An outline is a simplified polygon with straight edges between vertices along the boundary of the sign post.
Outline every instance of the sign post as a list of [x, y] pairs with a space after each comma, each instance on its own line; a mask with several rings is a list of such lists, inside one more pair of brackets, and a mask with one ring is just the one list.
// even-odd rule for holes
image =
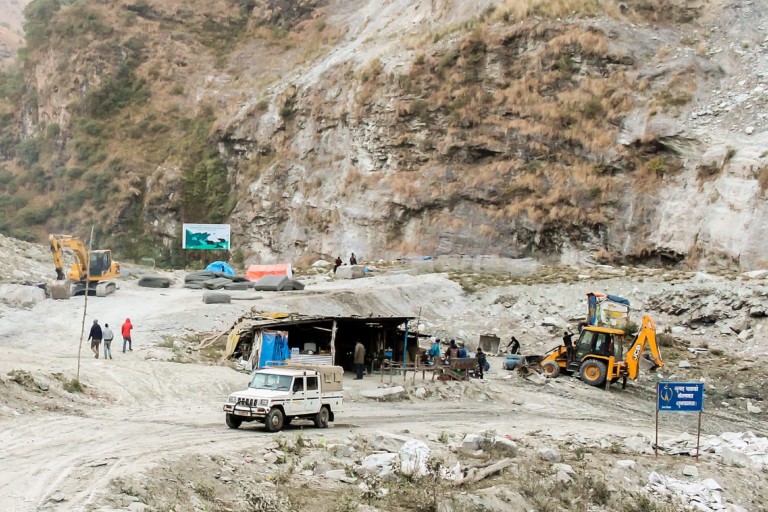
[[701, 418], [703, 410], [704, 394], [704, 383], [698, 382], [658, 382], [657, 389], [656, 430], [655, 455], [658, 456], [658, 427], [659, 411], [664, 412], [699, 412], [698, 423], [696, 455], [697, 463], [699, 458], [700, 435], [701, 429]]

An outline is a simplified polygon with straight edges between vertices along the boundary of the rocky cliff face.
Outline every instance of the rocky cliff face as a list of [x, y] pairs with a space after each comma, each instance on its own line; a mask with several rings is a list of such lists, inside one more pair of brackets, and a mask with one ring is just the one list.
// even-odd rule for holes
[[[588, 258], [763, 267], [764, 190], [768, 184], [765, 119], [766, 43], [764, 36], [768, 1], [699, 3], [667, 0], [579, 5], [577, 17], [567, 2], [404, 1], [219, 1], [207, 6], [179, 6], [156, 0], [115, 6], [90, 3], [86, 16], [63, 7], [55, 13], [53, 34], [33, 52], [26, 79], [24, 115], [16, 119], [17, 147], [9, 146], [0, 195], [28, 180], [48, 198], [50, 213], [58, 213], [66, 196], [67, 215], [41, 215], [46, 201], [32, 196], [11, 212], [43, 232], [63, 223], [72, 229], [97, 219], [118, 229], [101, 231], [118, 247], [176, 258], [181, 222], [232, 222], [241, 255], [248, 261], [329, 257], [353, 251], [367, 258], [455, 253], [531, 256], [571, 262]], [[85, 33], [78, 45], [54, 45], [67, 30]], [[84, 179], [109, 191], [94, 198], [82, 184]], [[38, 141], [37, 160], [28, 156], [29, 139]]]

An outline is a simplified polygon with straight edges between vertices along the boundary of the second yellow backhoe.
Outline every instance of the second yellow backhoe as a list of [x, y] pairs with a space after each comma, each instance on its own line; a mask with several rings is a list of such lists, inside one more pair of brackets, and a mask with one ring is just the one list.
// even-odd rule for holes
[[[113, 280], [120, 276], [120, 264], [112, 260], [111, 250], [95, 250], [89, 251], [82, 239], [70, 235], [56, 234], [50, 234], [49, 241], [58, 280], [62, 281], [68, 279], [74, 283], [73, 295], [81, 295], [85, 293], [87, 288], [89, 294], [94, 294], [98, 296], [105, 296], [114, 292], [117, 286]], [[65, 276], [64, 263], [64, 251], [72, 252], [75, 260]]]
[[573, 348], [573, 356], [569, 359], [566, 347], [562, 345], [555, 348], [544, 355], [539, 364], [544, 375], [550, 378], [556, 378], [560, 373], [569, 374], [578, 374], [583, 381], [594, 386], [608, 385], [622, 379], [623, 388], [628, 380], [636, 380], [640, 369], [640, 360], [647, 344], [650, 350], [650, 359], [654, 369], [664, 366], [656, 338], [656, 326], [650, 316], [643, 316], [640, 330], [632, 343], [624, 351], [624, 341], [626, 333], [622, 330], [597, 326], [587, 326], [581, 331], [579, 339]]

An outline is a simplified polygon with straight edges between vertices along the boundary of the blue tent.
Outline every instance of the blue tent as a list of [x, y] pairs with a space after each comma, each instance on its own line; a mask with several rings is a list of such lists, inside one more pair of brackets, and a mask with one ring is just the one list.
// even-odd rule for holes
[[259, 368], [267, 367], [267, 363], [278, 364], [286, 360], [290, 357], [290, 351], [288, 345], [286, 336], [275, 332], [263, 332], [261, 350], [259, 361]]
[[230, 275], [235, 275], [235, 271], [225, 262], [221, 261], [215, 261], [208, 265], [205, 269], [207, 271], [221, 272]]

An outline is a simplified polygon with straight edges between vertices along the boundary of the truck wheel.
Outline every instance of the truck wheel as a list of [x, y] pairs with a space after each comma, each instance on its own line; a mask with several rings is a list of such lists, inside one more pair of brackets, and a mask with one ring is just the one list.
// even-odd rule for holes
[[273, 408], [268, 414], [265, 419], [265, 426], [267, 431], [272, 432], [277, 432], [281, 430], [283, 426], [284, 416], [281, 410]]
[[314, 417], [314, 423], [315, 427], [320, 428], [328, 428], [329, 424], [329, 420], [330, 414], [328, 408], [324, 406], [320, 410]]
[[607, 371], [606, 365], [602, 362], [595, 360], [588, 360], [582, 364], [580, 371], [581, 380], [593, 386], [602, 386], [605, 382]]
[[550, 378], [555, 378], [559, 376], [560, 372], [560, 367], [558, 363], [554, 361], [548, 361], [542, 365], [542, 371], [545, 377]]
[[226, 423], [228, 427], [233, 429], [237, 429], [241, 426], [242, 422], [242, 419], [231, 414], [226, 414]]

